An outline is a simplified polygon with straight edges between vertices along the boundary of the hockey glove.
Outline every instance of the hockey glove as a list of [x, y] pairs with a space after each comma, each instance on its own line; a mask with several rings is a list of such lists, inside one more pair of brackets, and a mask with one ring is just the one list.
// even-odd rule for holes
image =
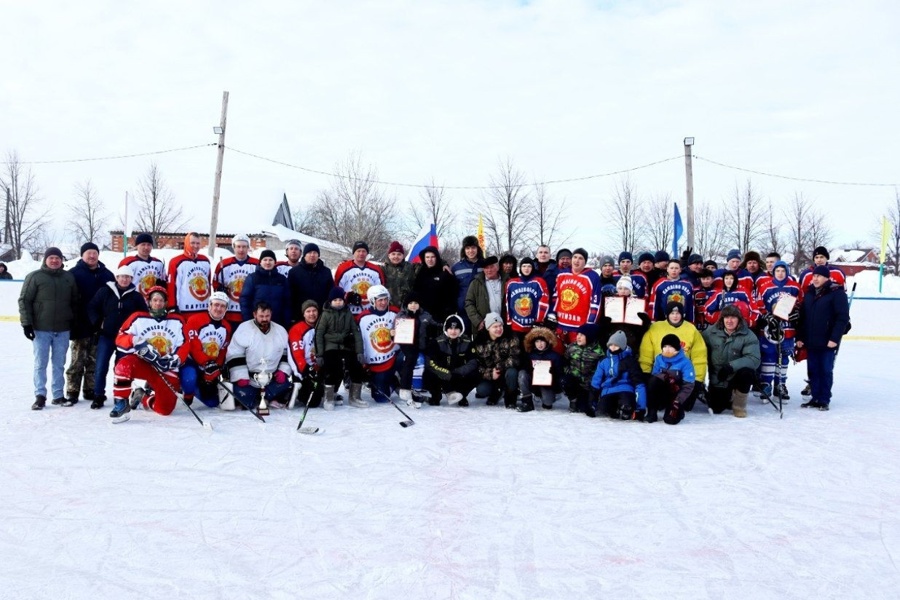
[[273, 380], [278, 384], [284, 384], [287, 380], [287, 375], [282, 371], [278, 370], [274, 373]]
[[154, 363], [158, 369], [164, 372], [169, 371], [173, 371], [179, 367], [180, 363], [180, 358], [176, 355], [166, 355], [164, 356], [160, 356]]
[[23, 332], [26, 338], [30, 340], [34, 340], [35, 338], [35, 333], [33, 327], [29, 325], [25, 325], [24, 327], [23, 325]]
[[249, 379], [240, 379], [235, 382], [235, 385], [239, 387], [247, 387], [251, 384]]
[[345, 296], [345, 300], [348, 305], [357, 306], [362, 306], [362, 298], [360, 294], [350, 291]]
[[160, 357], [160, 355], [156, 348], [146, 342], [142, 342], [134, 346], [135, 352], [141, 359], [154, 364]]

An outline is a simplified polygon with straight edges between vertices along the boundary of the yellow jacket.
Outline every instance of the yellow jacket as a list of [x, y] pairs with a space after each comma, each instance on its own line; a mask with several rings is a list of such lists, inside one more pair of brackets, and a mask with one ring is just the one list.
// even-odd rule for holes
[[679, 338], [685, 354], [694, 366], [697, 382], [705, 381], [708, 357], [706, 344], [701, 334], [692, 323], [683, 321], [679, 327], [674, 327], [667, 321], [659, 321], [652, 324], [643, 337], [640, 347], [640, 353], [639, 360], [642, 371], [650, 373], [656, 356], [661, 352], [662, 339], [668, 334], [674, 334]]

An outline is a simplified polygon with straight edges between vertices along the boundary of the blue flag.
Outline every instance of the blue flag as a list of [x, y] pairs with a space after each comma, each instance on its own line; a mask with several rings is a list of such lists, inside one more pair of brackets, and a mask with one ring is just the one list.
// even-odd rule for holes
[[672, 245], [672, 258], [677, 259], [679, 255], [678, 250], [678, 242], [683, 232], [683, 226], [677, 203], [675, 203], [674, 210], [674, 237]]

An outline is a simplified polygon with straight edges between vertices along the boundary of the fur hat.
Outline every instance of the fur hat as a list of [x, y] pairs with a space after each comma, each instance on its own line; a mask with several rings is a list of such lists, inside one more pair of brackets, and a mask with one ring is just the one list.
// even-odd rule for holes
[[154, 240], [151, 234], [147, 233], [141, 233], [136, 236], [135, 241], [135, 246], [144, 243], [148, 243], [152, 245], [154, 244]]
[[726, 260], [729, 261], [735, 259], [741, 260], [741, 255], [740, 251], [737, 249], [732, 249], [727, 252]]
[[318, 245], [311, 242], [306, 244], [303, 248], [303, 256], [311, 252], [315, 252], [320, 255], [320, 250]]
[[484, 267], [491, 266], [499, 263], [499, 259], [495, 256], [489, 256], [484, 259], [482, 263], [483, 268]]
[[345, 295], [345, 292], [343, 288], [337, 286], [332, 288], [328, 295], [328, 301], [329, 305], [334, 299], [344, 299]]
[[638, 264], [642, 263], [646, 261], [650, 261], [653, 262], [654, 260], [654, 256], [652, 253], [648, 252], [642, 252], [639, 256], [638, 260]]
[[90, 250], [94, 250], [99, 252], [99, 247], [95, 243], [91, 242], [86, 242], [81, 246], [79, 254], [83, 256], [86, 251]]
[[467, 247], [472, 247], [472, 246], [480, 248], [477, 237], [473, 235], [469, 235], [464, 237], [462, 241], [462, 245], [463, 249]]
[[762, 265], [763, 261], [759, 253], [755, 251], [748, 251], [743, 258], [743, 264], [746, 265], [749, 261], [753, 260]]
[[826, 278], [830, 278], [831, 273], [829, 267], [825, 265], [818, 265], [813, 270], [813, 275], [818, 275], [826, 277]]
[[260, 254], [260, 260], [262, 260], [266, 258], [272, 258], [273, 260], [277, 260], [276, 257], [275, 252], [270, 249], [264, 249]]
[[400, 242], [395, 240], [389, 245], [388, 254], [395, 252], [399, 252], [405, 254], [404, 248]]
[[824, 256], [826, 260], [830, 260], [830, 255], [827, 249], [823, 246], [819, 246], [815, 248], [813, 255], [814, 257], [819, 255]]
[[500, 315], [494, 312], [489, 312], [485, 317], [483, 322], [485, 329], [489, 329], [492, 325], [498, 323], [502, 325], [503, 321]]
[[633, 262], [633, 257], [632, 253], [625, 251], [624, 251], [620, 253], [618, 257], [618, 261], [620, 262], [624, 260], [628, 260]]
[[618, 330], [609, 337], [607, 343], [607, 347], [614, 345], [618, 347], [623, 349], [628, 346], [626, 334], [622, 330]]
[[667, 346], [673, 347], [677, 350], [681, 350], [681, 342], [679, 337], [674, 334], [670, 333], [665, 335], [662, 339], [661, 344], [661, 348]]
[[735, 304], [729, 304], [722, 308], [720, 315], [720, 323], [726, 317], [737, 317], [742, 320], [743, 320], [740, 310]]
[[549, 348], [552, 349], [557, 343], [557, 336], [549, 329], [542, 327], [533, 327], [524, 338], [524, 347], [526, 352], [530, 352], [534, 351], [534, 344], [538, 339], [542, 339], [547, 343]]

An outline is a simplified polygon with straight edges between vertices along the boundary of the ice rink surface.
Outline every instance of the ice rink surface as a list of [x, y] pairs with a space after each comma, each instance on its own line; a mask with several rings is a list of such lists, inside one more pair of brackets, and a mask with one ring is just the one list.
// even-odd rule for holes
[[830, 413], [799, 408], [804, 365], [791, 366], [789, 386], [793, 397], [780, 421], [776, 411], [752, 398], [747, 420], [695, 410], [679, 426], [593, 419], [567, 413], [566, 407], [520, 414], [473, 400], [472, 406], [410, 409], [415, 427], [400, 428], [401, 415], [389, 405], [310, 412], [306, 423], [326, 429], [316, 437], [295, 433], [300, 411], [275, 411], [263, 425], [245, 413], [197, 409], [214, 427], [206, 432], [182, 406], [169, 418], [136, 410], [129, 423], [110, 425], [107, 411], [90, 410], [87, 403], [32, 412], [31, 348], [17, 323], [3, 322], [0, 354], [5, 380], [0, 401], [0, 524], [0, 598], [562, 598], [896, 598], [900, 587], [900, 524], [899, 345], [885, 342], [847, 341], [837, 361], [835, 397]]

